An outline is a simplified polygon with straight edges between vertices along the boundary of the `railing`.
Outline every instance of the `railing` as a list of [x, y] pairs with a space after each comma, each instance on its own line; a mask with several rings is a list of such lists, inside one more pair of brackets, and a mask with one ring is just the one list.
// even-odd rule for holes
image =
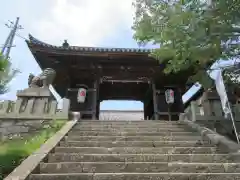
[[[222, 135], [227, 136], [232, 139], [234, 140], [236, 139], [232, 123], [230, 117], [225, 118], [222, 109], [220, 100], [213, 100], [205, 98], [204, 95], [198, 99], [194, 101], [191, 101], [189, 106], [185, 109], [184, 113], [180, 115], [180, 120], [182, 120], [186, 119], [192, 121], [196, 121], [194, 122], [198, 124], [206, 127]], [[234, 104], [232, 105], [231, 106], [234, 117], [237, 130], [238, 134], [240, 131], [240, 104]]]
[[44, 98], [19, 98], [16, 102], [7, 100], [0, 102], [0, 119], [50, 119], [61, 118], [62, 120], [63, 116], [66, 119], [68, 115], [69, 100], [64, 98], [63, 103], [63, 110], [60, 112], [57, 111], [57, 101], [55, 100], [51, 100]]

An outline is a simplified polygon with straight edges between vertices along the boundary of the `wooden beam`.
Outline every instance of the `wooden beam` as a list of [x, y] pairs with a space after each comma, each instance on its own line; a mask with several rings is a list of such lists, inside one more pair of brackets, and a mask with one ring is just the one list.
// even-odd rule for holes
[[156, 86], [154, 81], [151, 82], [152, 85], [153, 99], [154, 115], [154, 119], [157, 120], [158, 120], [158, 116], [157, 112], [158, 112], [157, 108], [157, 104], [156, 91]]
[[97, 79], [92, 83], [94, 83], [93, 86], [94, 89], [92, 101], [92, 109], [93, 113], [92, 116], [92, 120], [96, 120], [97, 105], [97, 100], [98, 96], [97, 98], [97, 93], [99, 86], [99, 80]]

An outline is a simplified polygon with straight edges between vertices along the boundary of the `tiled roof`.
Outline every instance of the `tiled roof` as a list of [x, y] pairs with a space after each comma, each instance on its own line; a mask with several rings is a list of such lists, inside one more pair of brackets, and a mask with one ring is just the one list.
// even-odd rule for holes
[[51, 45], [41, 41], [35, 38], [31, 35], [29, 35], [29, 40], [26, 42], [29, 44], [34, 44], [45, 47], [56, 49], [63, 49], [75, 51], [93, 52], [122, 52], [145, 53], [149, 53], [153, 50], [150, 49], [138, 48], [113, 48], [95, 47], [89, 47], [75, 46], [71, 46], [67, 47]]

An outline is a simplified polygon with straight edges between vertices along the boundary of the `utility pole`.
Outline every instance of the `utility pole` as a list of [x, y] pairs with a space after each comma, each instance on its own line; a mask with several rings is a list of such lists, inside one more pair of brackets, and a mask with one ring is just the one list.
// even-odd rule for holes
[[14, 38], [18, 29], [23, 29], [22, 26], [18, 25], [19, 23], [19, 18], [18, 16], [15, 23], [11, 22], [10, 22], [11, 24], [10, 25], [6, 24], [7, 27], [10, 28], [11, 28], [11, 30], [5, 42], [1, 51], [1, 53], [7, 60], [9, 57], [10, 51], [13, 46], [13, 44]]

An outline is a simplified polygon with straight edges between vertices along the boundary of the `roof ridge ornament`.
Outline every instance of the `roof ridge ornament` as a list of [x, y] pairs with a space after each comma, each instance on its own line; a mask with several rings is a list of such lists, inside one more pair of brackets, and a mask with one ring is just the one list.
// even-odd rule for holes
[[62, 47], [64, 48], [69, 48], [69, 44], [65, 38], [63, 45], [62, 43]]

